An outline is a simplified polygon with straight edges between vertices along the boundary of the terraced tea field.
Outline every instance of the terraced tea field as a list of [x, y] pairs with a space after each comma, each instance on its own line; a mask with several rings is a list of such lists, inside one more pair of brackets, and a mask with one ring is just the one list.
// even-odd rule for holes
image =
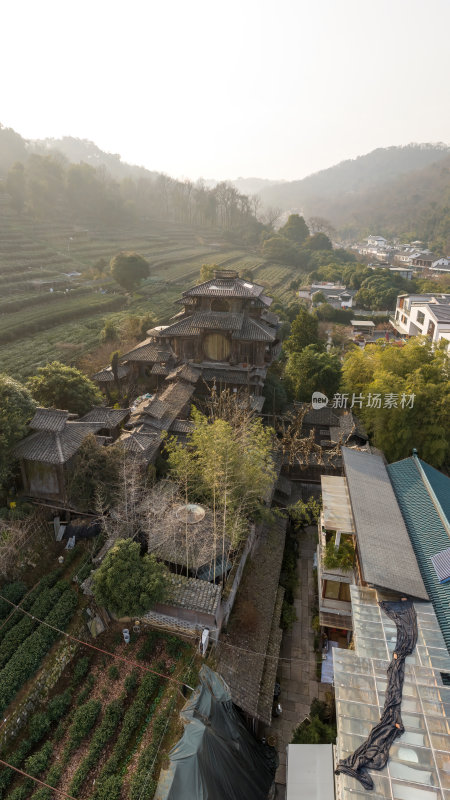
[[86, 597], [74, 591], [72, 578], [85, 568], [84, 555], [77, 547], [66, 559], [65, 565], [44, 576], [33, 588], [22, 582], [1, 586], [2, 593], [10, 602], [19, 603], [28, 614], [18, 611], [12, 615], [10, 603], [0, 600], [0, 707], [6, 724], [0, 746], [0, 758], [33, 778], [21, 775], [9, 768], [0, 766], [0, 797], [9, 800], [51, 800], [55, 793], [39, 785], [39, 781], [80, 800], [116, 800], [126, 797], [132, 800], [153, 796], [160, 768], [168, 750], [179, 736], [178, 712], [185, 702], [180, 690], [180, 684], [197, 685], [200, 658], [193, 643], [162, 632], [145, 629], [139, 634], [133, 633], [130, 645], [124, 644], [120, 623], [112, 623], [102, 636], [100, 646], [108, 654], [60, 636], [56, 628], [67, 630], [69, 634], [91, 642], [85, 626]]
[[[174, 302], [183, 290], [197, 280], [202, 264], [211, 263], [240, 270], [251, 270], [253, 278], [279, 297], [292, 297], [288, 287], [295, 273], [292, 268], [268, 263], [255, 252], [238, 248], [225, 242], [218, 231], [196, 229], [180, 225], [155, 222], [117, 229], [76, 230], [69, 220], [48, 224], [14, 214], [0, 194], [0, 370], [22, 380], [35, 372], [38, 366], [56, 359], [73, 364], [98, 346], [100, 333], [106, 317], [112, 314], [118, 317], [132, 313], [152, 312], [159, 323], [165, 322], [178, 310]], [[150, 262], [150, 276], [135, 294], [126, 294], [110, 276], [97, 274], [91, 268], [100, 257], [108, 261], [120, 250], [136, 250]]]

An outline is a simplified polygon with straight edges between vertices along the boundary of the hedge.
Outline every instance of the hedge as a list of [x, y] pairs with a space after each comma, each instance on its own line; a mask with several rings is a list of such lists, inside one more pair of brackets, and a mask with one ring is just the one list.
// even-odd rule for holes
[[98, 761], [103, 750], [116, 731], [122, 717], [123, 711], [123, 703], [119, 700], [113, 700], [106, 708], [103, 718], [100, 725], [93, 735], [89, 750], [87, 755], [81, 763], [75, 773], [71, 783], [69, 792], [73, 795], [78, 795], [88, 774]]
[[167, 707], [155, 720], [152, 733], [152, 741], [143, 751], [138, 762], [137, 768], [133, 775], [130, 786], [129, 800], [141, 800], [142, 797], [151, 798], [156, 793], [157, 784], [153, 776], [156, 763], [156, 758], [164, 735], [168, 720], [176, 704], [176, 698], [173, 698]]
[[[0, 713], [2, 713], [14, 696], [19, 688], [34, 674], [53, 643], [59, 636], [59, 632], [41, 624], [38, 629], [21, 644], [7, 664], [0, 672]], [[64, 628], [70, 620], [77, 606], [77, 595], [69, 588], [63, 594], [53, 609], [47, 617], [46, 622], [59, 628]]]
[[64, 752], [64, 760], [67, 760], [70, 755], [77, 749], [82, 741], [88, 734], [94, 726], [101, 710], [101, 700], [91, 700], [80, 706], [75, 712], [72, 723], [69, 729], [69, 739]]
[[[147, 710], [147, 705], [159, 686], [161, 678], [157, 675], [148, 673], [144, 676], [137, 692], [136, 698], [123, 717], [123, 721], [117, 741], [112, 753], [102, 770], [97, 781], [95, 792], [93, 796], [94, 800], [115, 800], [120, 794], [120, 789], [122, 782], [122, 776], [118, 774], [125, 756], [129, 741], [142, 721]], [[107, 791], [112, 792], [108, 797]]]
[[[70, 693], [68, 689], [65, 692], [59, 695], [55, 695], [48, 705], [47, 712], [38, 711], [33, 714], [28, 723], [28, 737], [22, 741], [14, 751], [8, 756], [7, 760], [15, 767], [20, 767], [34, 746], [46, 736], [52, 723], [63, 717], [67, 710], [68, 695], [70, 704]], [[0, 798], [2, 798], [15, 775], [14, 771], [8, 768], [3, 768], [0, 772]], [[1, 755], [5, 755], [4, 751]]]
[[[39, 624], [36, 620], [24, 614], [16, 623], [12, 629], [8, 631], [0, 645], [0, 670], [6, 664], [18, 648]], [[29, 611], [34, 616], [40, 619], [45, 619], [46, 617], [53, 608], [63, 593], [70, 586], [64, 581], [60, 581], [51, 589], [47, 588], [41, 592]]]
[[[8, 584], [1, 588], [1, 594], [10, 601], [16, 604], [23, 598], [27, 591], [27, 586], [22, 582], [15, 582]], [[12, 610], [12, 606], [4, 600], [0, 599], [0, 621], [2, 621], [8, 617]]]

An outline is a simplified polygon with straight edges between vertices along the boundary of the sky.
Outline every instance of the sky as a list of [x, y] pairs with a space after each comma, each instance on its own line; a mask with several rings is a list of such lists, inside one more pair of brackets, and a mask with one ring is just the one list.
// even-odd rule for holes
[[93, 140], [102, 150], [121, 154], [123, 160], [167, 173], [175, 177], [233, 179], [242, 176], [292, 180], [380, 147], [418, 142], [450, 142], [450, 62], [449, 58], [450, 0], [239, 0], [22, 0], [8, 0], [0, 11], [2, 38], [0, 50], [0, 122], [28, 138], [71, 136]]

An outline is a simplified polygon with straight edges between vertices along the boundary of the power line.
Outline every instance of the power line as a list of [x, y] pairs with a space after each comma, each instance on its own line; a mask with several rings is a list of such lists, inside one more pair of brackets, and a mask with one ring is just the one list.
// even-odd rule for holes
[[86, 647], [88, 647], [104, 654], [145, 671], [150, 672], [158, 676], [178, 684], [187, 688], [193, 692], [193, 687], [168, 675], [159, 672], [139, 663], [93, 645], [78, 638], [54, 626], [49, 623], [34, 616], [10, 601], [0, 594], [0, 599], [2, 599], [21, 612], [37, 622], [53, 630], [71, 640]]
[[70, 800], [77, 800], [74, 797], [66, 793], [59, 789], [55, 788], [33, 776], [1, 759], [0, 760], [0, 764], [11, 769], [25, 777], [32, 780], [37, 783], [57, 793]]

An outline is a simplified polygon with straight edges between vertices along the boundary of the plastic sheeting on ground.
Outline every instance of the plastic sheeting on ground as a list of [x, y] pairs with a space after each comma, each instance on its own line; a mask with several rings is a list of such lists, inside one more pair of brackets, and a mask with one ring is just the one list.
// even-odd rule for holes
[[387, 687], [383, 712], [379, 723], [373, 727], [367, 739], [352, 755], [340, 761], [336, 769], [336, 773], [344, 773], [354, 777], [362, 784], [365, 789], [374, 789], [373, 781], [367, 770], [371, 769], [378, 770], [384, 768], [388, 760], [391, 746], [396, 739], [403, 734], [404, 730], [401, 717], [401, 706], [404, 677], [405, 659], [414, 651], [417, 640], [417, 621], [415, 609], [413, 604], [409, 599], [396, 602], [389, 602], [383, 601], [379, 603], [384, 612], [395, 622], [397, 630], [397, 640], [395, 650], [387, 672]]
[[220, 676], [204, 665], [200, 673], [201, 683], [181, 712], [182, 721], [186, 724], [183, 736], [170, 752], [170, 768], [161, 774], [155, 800], [267, 800], [273, 784], [277, 763], [276, 751], [267, 745], [258, 742], [246, 727], [240, 714], [232, 703], [229, 688]]

